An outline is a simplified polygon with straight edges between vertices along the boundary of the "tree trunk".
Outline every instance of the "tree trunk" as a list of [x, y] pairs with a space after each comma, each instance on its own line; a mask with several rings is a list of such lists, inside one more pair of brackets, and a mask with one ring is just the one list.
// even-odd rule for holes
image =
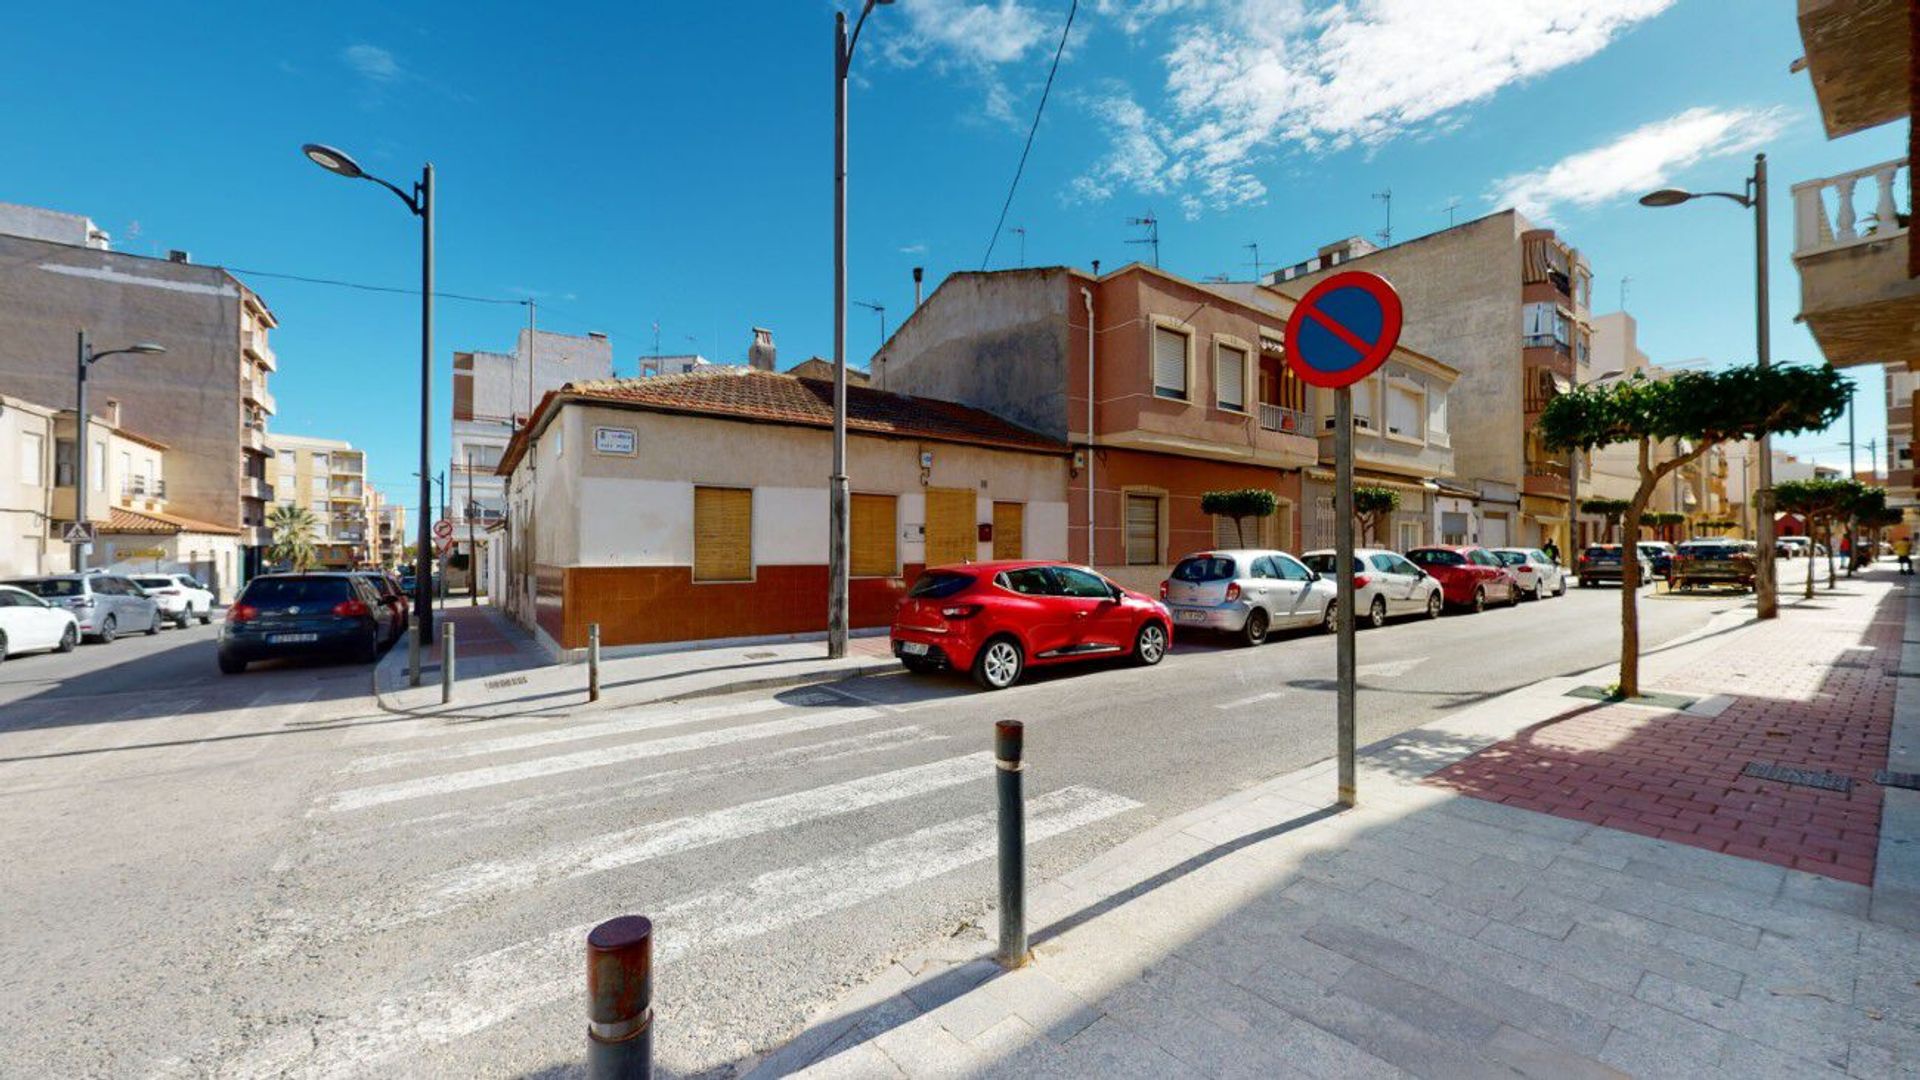
[[1810, 513], [1804, 516], [1807, 527], [1808, 550], [1804, 598], [1810, 600], [1814, 597], [1816, 572], [1816, 549], [1817, 517]]

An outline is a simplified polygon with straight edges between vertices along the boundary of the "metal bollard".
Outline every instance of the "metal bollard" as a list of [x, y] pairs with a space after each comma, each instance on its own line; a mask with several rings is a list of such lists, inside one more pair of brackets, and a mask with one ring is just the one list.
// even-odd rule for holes
[[644, 916], [622, 916], [597, 925], [588, 935], [588, 984], [589, 1016], [587, 1073], [590, 1080], [650, 1080], [652, 1073], [652, 923]]
[[1000, 944], [997, 959], [1002, 966], [1012, 968], [1023, 966], [1029, 958], [1025, 920], [1025, 833], [1023, 787], [1023, 724], [1014, 720], [1001, 720], [995, 724], [995, 746], [998, 817]]
[[456, 675], [456, 650], [455, 625], [450, 621], [443, 621], [442, 630], [441, 657], [442, 655], [441, 674], [442, 704], [450, 704]]
[[423, 652], [422, 632], [419, 622], [415, 620], [408, 634], [408, 653], [409, 687], [419, 687], [421, 680], [421, 656]]
[[600, 629], [598, 623], [588, 625], [588, 701], [596, 701], [600, 700]]

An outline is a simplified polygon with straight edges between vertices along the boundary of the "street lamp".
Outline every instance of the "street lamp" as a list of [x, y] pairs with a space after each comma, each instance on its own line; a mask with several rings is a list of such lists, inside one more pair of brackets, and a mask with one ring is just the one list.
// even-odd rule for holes
[[830, 659], [846, 656], [849, 625], [849, 482], [846, 472], [847, 379], [845, 354], [847, 302], [846, 240], [847, 86], [851, 59], [862, 26], [876, 4], [891, 4], [894, 0], [866, 0], [849, 37], [845, 11], [836, 11], [835, 54], [834, 241], [834, 405], [830, 491], [828, 646]]
[[420, 180], [416, 181], [410, 193], [379, 177], [367, 173], [344, 151], [322, 144], [305, 143], [301, 150], [312, 163], [343, 178], [371, 180], [395, 194], [422, 223], [422, 275], [421, 350], [419, 523], [417, 533], [415, 607], [421, 647], [431, 639], [433, 627], [431, 577], [431, 493], [429, 475], [430, 462], [434, 264], [434, 169], [431, 163], [424, 164]]
[[[1691, 192], [1681, 189], [1659, 189], [1640, 197], [1640, 204], [1650, 207], [1670, 207], [1703, 197], [1725, 198], [1755, 212], [1756, 333], [1757, 365], [1764, 369], [1770, 366], [1770, 328], [1768, 266], [1767, 166], [1765, 153], [1755, 155], [1753, 171], [1742, 193], [1722, 192]], [[1759, 490], [1756, 517], [1757, 566], [1756, 571], [1756, 615], [1764, 620], [1777, 617], [1778, 603], [1774, 569], [1774, 524], [1772, 510], [1772, 478], [1770, 437], [1763, 433], [1757, 441]]]
[[[75, 501], [74, 520], [85, 537], [88, 529], [87, 494], [89, 483], [87, 451], [90, 439], [88, 388], [88, 373], [91, 366], [100, 360], [113, 355], [152, 355], [166, 353], [165, 346], [147, 342], [97, 353], [93, 351], [85, 329], [77, 333], [76, 376]], [[72, 569], [76, 573], [84, 573], [91, 541], [88, 537], [71, 542]]]

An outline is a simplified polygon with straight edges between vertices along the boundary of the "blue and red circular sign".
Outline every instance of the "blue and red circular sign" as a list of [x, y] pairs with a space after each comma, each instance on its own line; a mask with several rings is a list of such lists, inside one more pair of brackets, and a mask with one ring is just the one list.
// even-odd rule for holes
[[1304, 382], [1326, 389], [1352, 385], [1380, 367], [1397, 343], [1403, 324], [1403, 308], [1397, 292], [1387, 280], [1371, 272], [1349, 271], [1331, 276], [1313, 287], [1291, 312], [1286, 329], [1286, 363]]

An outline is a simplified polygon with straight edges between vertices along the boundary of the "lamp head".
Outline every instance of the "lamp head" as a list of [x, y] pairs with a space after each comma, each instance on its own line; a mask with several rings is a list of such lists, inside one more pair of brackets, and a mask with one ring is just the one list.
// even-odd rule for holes
[[1695, 197], [1693, 193], [1678, 189], [1669, 188], [1654, 191], [1642, 196], [1639, 200], [1640, 204], [1649, 207], [1667, 207], [1681, 204]]
[[162, 345], [150, 342], [142, 342], [129, 347], [125, 351], [131, 354], [139, 354], [143, 355], [162, 354], [168, 350]]
[[344, 152], [323, 144], [309, 143], [303, 145], [302, 151], [309, 160], [326, 170], [347, 178], [361, 178], [365, 175], [356, 162]]

